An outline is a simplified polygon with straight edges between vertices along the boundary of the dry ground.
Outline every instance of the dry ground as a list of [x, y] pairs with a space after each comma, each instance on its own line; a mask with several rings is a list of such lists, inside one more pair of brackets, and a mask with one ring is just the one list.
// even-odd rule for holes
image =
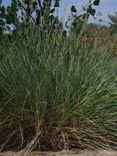
[[69, 151], [55, 152], [48, 152], [44, 153], [34, 152], [28, 154], [24, 154], [24, 153], [23, 151], [16, 153], [11, 152], [1, 153], [0, 156], [117, 156], [117, 151], [105, 150], [95, 151], [91, 151], [85, 150], [87, 151], [75, 151], [77, 152]]

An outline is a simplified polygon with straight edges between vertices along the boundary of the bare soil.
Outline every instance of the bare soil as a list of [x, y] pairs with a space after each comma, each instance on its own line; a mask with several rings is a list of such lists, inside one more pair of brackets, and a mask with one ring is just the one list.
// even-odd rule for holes
[[117, 156], [117, 151], [107, 150], [100, 150], [92, 151], [86, 150], [84, 151], [74, 151], [76, 152], [72, 151], [68, 151], [56, 152], [42, 152], [40, 153], [38, 152], [24, 153], [24, 151], [18, 152], [16, 153], [12, 152], [8, 151], [10, 152], [1, 153], [0, 156]]

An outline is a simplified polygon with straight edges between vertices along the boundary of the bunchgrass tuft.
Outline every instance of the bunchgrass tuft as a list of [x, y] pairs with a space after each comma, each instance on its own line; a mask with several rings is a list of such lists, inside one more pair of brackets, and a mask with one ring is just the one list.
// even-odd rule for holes
[[62, 33], [56, 30], [53, 34], [41, 36], [39, 30], [32, 29], [25, 37], [19, 34], [9, 40], [3, 45], [0, 46], [3, 55], [0, 59], [0, 144], [1, 150], [5, 150], [12, 149], [19, 150], [24, 148], [28, 149], [49, 150], [57, 150], [65, 148], [100, 148], [117, 147], [117, 71], [117, 67], [112, 60], [111, 52], [109, 49], [107, 44], [103, 43], [99, 46], [97, 36], [90, 47], [88, 40], [87, 43], [84, 36], [82, 40], [75, 42], [70, 36], [64, 37]]

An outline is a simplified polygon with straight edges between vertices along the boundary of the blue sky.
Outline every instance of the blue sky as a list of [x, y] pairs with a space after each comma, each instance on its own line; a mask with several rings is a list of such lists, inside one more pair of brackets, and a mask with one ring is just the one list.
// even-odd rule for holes
[[[60, 9], [58, 11], [59, 16], [61, 17], [64, 22], [68, 17], [70, 13], [70, 6], [74, 4], [78, 9], [79, 13], [82, 9], [82, 5], [87, 3], [89, 1], [87, 0], [61, 0], [60, 3]], [[108, 14], [113, 14], [116, 10], [117, 12], [117, 0], [101, 0], [100, 4], [97, 8], [96, 6], [97, 13], [100, 12], [102, 13], [102, 17], [101, 18], [103, 18], [104, 24], [107, 24], [108, 22]], [[3, 0], [3, 4], [7, 5], [9, 4], [11, 0]], [[94, 22], [96, 21], [92, 18], [94, 17], [90, 17], [90, 22]], [[100, 17], [98, 17], [99, 20]]]

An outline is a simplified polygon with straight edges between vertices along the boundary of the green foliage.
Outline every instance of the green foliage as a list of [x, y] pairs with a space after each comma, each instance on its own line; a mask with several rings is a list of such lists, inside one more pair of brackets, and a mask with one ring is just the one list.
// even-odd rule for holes
[[[14, 25], [17, 31], [18, 30], [20, 25], [20, 28], [22, 24], [24, 31], [31, 24], [39, 26], [39, 28], [43, 31], [49, 32], [51, 30], [58, 26], [63, 29], [62, 27], [62, 23], [59, 20], [57, 16], [55, 16], [56, 7], [57, 9], [59, 6], [60, 0], [54, 0], [54, 2], [51, 0], [42, 0], [44, 1], [38, 0], [20, 0], [12, 0], [10, 6], [9, 5], [6, 9], [4, 6], [0, 5], [0, 32], [1, 32], [5, 29], [5, 25], [10, 24]], [[86, 13], [87, 15], [87, 21], [89, 17], [89, 15], [93, 15], [94, 16], [96, 11], [97, 10], [93, 9], [93, 5], [99, 5], [100, 0], [94, 0], [93, 4], [92, 2], [91, 4], [90, 0], [86, 8], [85, 6], [85, 12], [83, 16], [82, 14], [82, 20], [84, 20], [83, 18]], [[77, 10], [74, 5], [72, 6], [71, 7], [71, 12], [73, 13], [77, 13]], [[36, 14], [34, 17], [34, 13]], [[8, 29], [10, 28], [9, 26]], [[75, 23], [74, 21], [73, 23]], [[7, 27], [6, 28], [7, 30]]]
[[[30, 25], [36, 25], [40, 27], [44, 30], [42, 31], [49, 31], [50, 29], [51, 27], [51, 30], [53, 25], [53, 29], [58, 25], [60, 25], [61, 27], [62, 23], [58, 20], [58, 17], [54, 14], [57, 7], [59, 7], [59, 0], [54, 1], [54, 6], [53, 8], [52, 1], [53, 0], [43, 0], [43, 2], [39, 0], [32, 0], [34, 1], [28, 0], [23, 1], [17, 0], [12, 0], [10, 6], [9, 5], [6, 9], [4, 6], [0, 6], [0, 17], [2, 20], [3, 22], [3, 19], [6, 20], [5, 24], [10, 24], [14, 25], [16, 29], [19, 29], [19, 25], [24, 27], [24, 29], [28, 27]], [[0, 24], [3, 29], [2, 25], [3, 26], [0, 22]], [[34, 13], [35, 15], [35, 16], [33, 15]]]
[[71, 7], [71, 18], [68, 20], [72, 21], [70, 29], [70, 32], [77, 35], [81, 36], [85, 34], [84, 33], [86, 29], [86, 25], [90, 15], [94, 16], [96, 12], [96, 9], [92, 8], [95, 6], [98, 6], [100, 2], [100, 0], [95, 0], [92, 2], [89, 0], [89, 1], [86, 6], [83, 6], [83, 9], [84, 13], [80, 15], [79, 16], [77, 10], [74, 5]]

